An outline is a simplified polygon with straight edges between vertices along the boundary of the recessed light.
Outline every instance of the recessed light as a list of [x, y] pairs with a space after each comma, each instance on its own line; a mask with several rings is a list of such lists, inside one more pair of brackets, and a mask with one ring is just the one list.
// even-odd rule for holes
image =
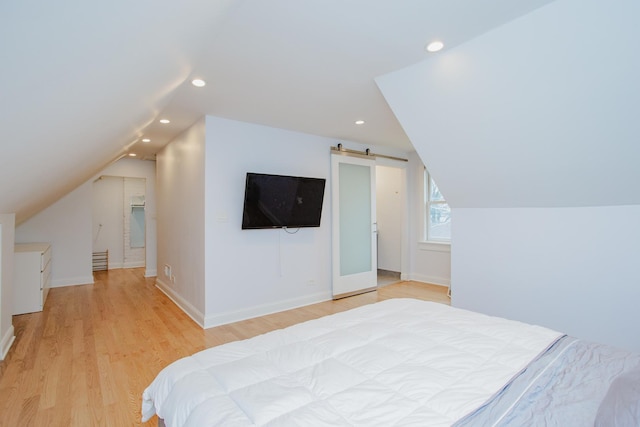
[[198, 87], [203, 87], [207, 84], [206, 83], [204, 80], [200, 79], [195, 79], [191, 82], [193, 86]]
[[167, 124], [170, 123], [170, 120], [166, 119], [160, 119], [159, 122], [163, 124]]
[[143, 138], [142, 141], [143, 142], [147, 143], [152, 141], [148, 138]]
[[443, 42], [437, 40], [430, 43], [426, 46], [426, 49], [427, 51], [432, 53], [440, 51], [444, 46]]
[[355, 124], [357, 125], [361, 125], [365, 123], [365, 121], [363, 120], [359, 120], [355, 121]]
[[134, 153], [129, 153], [128, 155], [131, 157], [136, 157], [136, 154]]

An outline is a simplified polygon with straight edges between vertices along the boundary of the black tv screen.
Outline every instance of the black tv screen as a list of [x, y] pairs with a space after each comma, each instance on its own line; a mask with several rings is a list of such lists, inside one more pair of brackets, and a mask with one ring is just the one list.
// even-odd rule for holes
[[314, 227], [320, 227], [321, 214], [326, 179], [252, 173], [247, 173], [245, 191], [242, 225], [242, 229], [285, 228]]

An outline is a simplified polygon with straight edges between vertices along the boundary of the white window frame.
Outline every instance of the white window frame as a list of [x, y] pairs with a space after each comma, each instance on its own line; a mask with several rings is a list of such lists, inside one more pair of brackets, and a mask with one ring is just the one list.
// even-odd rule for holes
[[451, 238], [435, 238], [431, 236], [429, 232], [431, 228], [430, 225], [430, 209], [432, 205], [448, 205], [446, 199], [444, 200], [434, 201], [430, 200], [432, 179], [428, 171], [425, 166], [424, 170], [423, 187], [424, 185], [423, 197], [423, 209], [424, 207], [423, 223], [424, 231], [423, 236], [424, 242], [430, 243], [450, 245], [451, 241]]

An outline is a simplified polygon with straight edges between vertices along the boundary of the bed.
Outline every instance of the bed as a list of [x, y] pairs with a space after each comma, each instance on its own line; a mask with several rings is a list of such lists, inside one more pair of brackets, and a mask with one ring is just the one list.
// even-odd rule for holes
[[169, 427], [242, 426], [432, 426], [541, 425], [575, 426], [590, 425], [638, 425], [640, 414], [640, 355], [576, 339], [546, 328], [480, 314], [428, 301], [400, 298], [384, 301], [316, 319], [249, 339], [214, 347], [176, 361], [163, 369], [143, 393], [142, 420], [146, 421], [157, 414], [160, 424]]

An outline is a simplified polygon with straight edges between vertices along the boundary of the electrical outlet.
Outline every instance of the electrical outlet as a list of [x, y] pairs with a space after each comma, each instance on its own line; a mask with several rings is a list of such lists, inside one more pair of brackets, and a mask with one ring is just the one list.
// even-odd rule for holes
[[175, 279], [176, 279], [174, 275], [172, 275], [171, 277], [171, 281], [174, 285], [175, 283]]
[[167, 278], [171, 279], [172, 275], [171, 266], [167, 264], [165, 264], [164, 267], [164, 274]]

